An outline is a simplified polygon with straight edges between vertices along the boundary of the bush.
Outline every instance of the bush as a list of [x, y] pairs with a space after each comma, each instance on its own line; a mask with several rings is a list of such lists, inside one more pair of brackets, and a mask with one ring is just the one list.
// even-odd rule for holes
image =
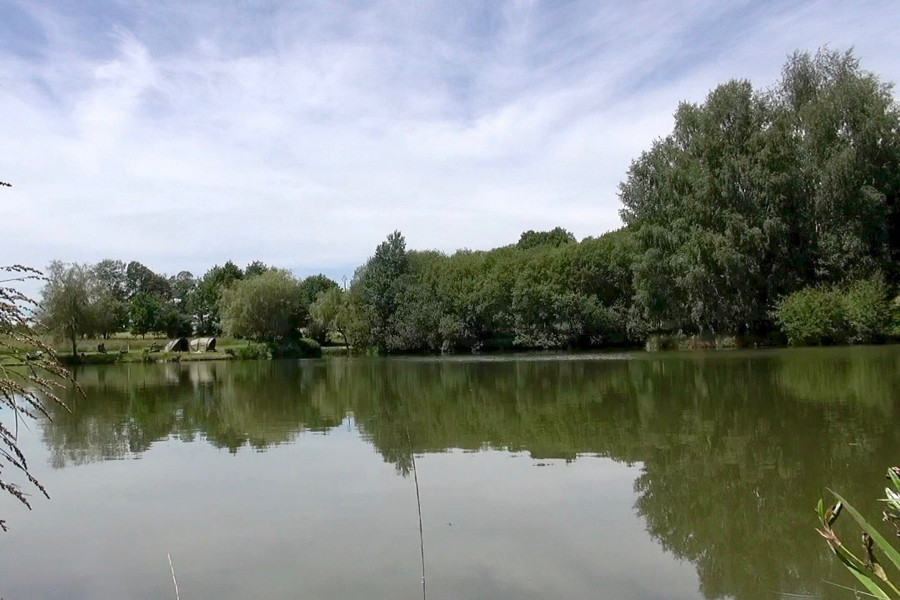
[[292, 340], [284, 340], [270, 345], [271, 355], [274, 358], [320, 358], [322, 355], [322, 349], [319, 343], [312, 339], [306, 338], [300, 338]]
[[264, 344], [251, 343], [247, 345], [234, 348], [227, 348], [225, 351], [226, 354], [238, 360], [266, 360], [272, 357], [271, 352], [268, 346]]
[[890, 310], [886, 284], [881, 273], [868, 279], [860, 280], [843, 287], [831, 286], [822, 286], [803, 289], [784, 298], [777, 305], [774, 316], [776, 321], [792, 345], [820, 345], [850, 343], [871, 343], [884, 338], [890, 324]]
[[883, 339], [891, 323], [891, 312], [889, 303], [887, 287], [883, 275], [879, 274], [871, 278], [858, 281], [850, 285], [844, 293], [843, 300], [847, 321], [851, 331], [850, 342], [855, 343], [870, 343]]
[[847, 320], [840, 292], [835, 288], [821, 286], [803, 289], [784, 298], [778, 303], [775, 313], [775, 320], [787, 336], [791, 345], [817, 345], [847, 343], [849, 337]]

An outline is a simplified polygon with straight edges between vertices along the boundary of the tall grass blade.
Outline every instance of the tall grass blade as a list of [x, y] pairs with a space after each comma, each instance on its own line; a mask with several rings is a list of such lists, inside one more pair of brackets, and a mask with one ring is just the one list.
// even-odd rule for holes
[[868, 573], [862, 571], [855, 565], [840, 551], [835, 551], [835, 553], [841, 561], [847, 568], [869, 591], [873, 596], [881, 600], [892, 600], [890, 596], [874, 581]]
[[866, 520], [859, 512], [842, 497], [839, 494], [832, 492], [837, 497], [861, 528], [871, 536], [878, 549], [889, 559], [896, 569], [900, 570], [900, 553], [871, 525]]

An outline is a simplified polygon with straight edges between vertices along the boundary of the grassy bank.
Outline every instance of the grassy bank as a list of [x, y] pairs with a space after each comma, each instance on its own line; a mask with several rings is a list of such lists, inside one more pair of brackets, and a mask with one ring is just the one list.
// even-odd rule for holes
[[[64, 364], [105, 364], [208, 361], [213, 360], [230, 360], [250, 345], [250, 341], [226, 337], [217, 338], [217, 351], [196, 353], [192, 352], [161, 352], [169, 340], [165, 338], [132, 336], [128, 334], [119, 334], [108, 339], [96, 338], [87, 338], [78, 341], [77, 346], [78, 353], [73, 357], [70, 342], [45, 337], [40, 340], [54, 350], [59, 360]], [[11, 339], [3, 339], [4, 343], [14, 348], [25, 348]], [[101, 344], [105, 347], [105, 352], [98, 351]]]
[[67, 365], [80, 364], [116, 364], [139, 363], [175, 362], [192, 362], [222, 360], [231, 360], [235, 356], [221, 351], [197, 353], [181, 352], [143, 352], [133, 351], [124, 353], [85, 352], [73, 357], [71, 353], [57, 355], [60, 362]]
[[[272, 345], [253, 342], [248, 340], [224, 337], [217, 339], [216, 351], [196, 352], [166, 352], [162, 351], [169, 340], [165, 338], [138, 338], [123, 335], [108, 339], [84, 339], [77, 344], [78, 353], [73, 355], [69, 347], [62, 342], [55, 342], [51, 346], [55, 350], [60, 361], [65, 364], [108, 364], [209, 361], [220, 360], [264, 360], [274, 358], [317, 358], [322, 356], [322, 350], [315, 341], [304, 339]], [[101, 343], [105, 351], [98, 350]]]

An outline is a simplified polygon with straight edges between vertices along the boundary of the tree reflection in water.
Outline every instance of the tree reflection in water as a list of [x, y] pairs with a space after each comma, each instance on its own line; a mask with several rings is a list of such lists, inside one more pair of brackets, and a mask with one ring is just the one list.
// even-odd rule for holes
[[892, 420], [900, 383], [900, 351], [887, 347], [744, 353], [637, 355], [629, 360], [488, 359], [484, 360], [342, 359], [314, 362], [195, 363], [84, 369], [77, 373], [88, 399], [71, 397], [72, 413], [57, 410], [43, 431], [55, 467], [139, 455], [161, 440], [204, 441], [232, 452], [289, 443], [304, 432], [327, 433], [351, 416], [360, 433], [403, 475], [410, 474], [411, 454], [489, 448], [530, 453], [531, 457], [576, 460], [581, 455], [596, 455], [643, 467], [635, 484], [636, 510], [645, 520], [648, 531], [667, 551], [696, 565], [705, 597], [766, 598], [786, 590], [826, 597], [846, 597], [822, 581], [846, 581], [832, 557], [814, 538], [812, 508], [827, 486], [842, 491], [868, 514], [880, 514], [876, 499], [884, 470], [895, 462], [900, 439]]

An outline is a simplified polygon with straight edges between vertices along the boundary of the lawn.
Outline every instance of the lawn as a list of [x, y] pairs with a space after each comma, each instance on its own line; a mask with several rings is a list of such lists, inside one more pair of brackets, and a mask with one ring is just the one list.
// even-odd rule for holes
[[[121, 333], [108, 339], [96, 338], [85, 338], [77, 342], [78, 354], [84, 356], [84, 362], [103, 364], [117, 362], [149, 362], [179, 360], [184, 361], [217, 360], [232, 358], [225, 351], [249, 345], [247, 340], [224, 337], [217, 337], [217, 351], [197, 353], [190, 352], [174, 353], [166, 353], [159, 351], [150, 351], [153, 347], [164, 348], [169, 338], [149, 336], [144, 337]], [[71, 342], [43, 336], [41, 341], [53, 348], [62, 362], [71, 362]], [[15, 347], [25, 347], [14, 340], [7, 338], [3, 342]], [[100, 344], [104, 344], [106, 352], [102, 353], [97, 350]]]

